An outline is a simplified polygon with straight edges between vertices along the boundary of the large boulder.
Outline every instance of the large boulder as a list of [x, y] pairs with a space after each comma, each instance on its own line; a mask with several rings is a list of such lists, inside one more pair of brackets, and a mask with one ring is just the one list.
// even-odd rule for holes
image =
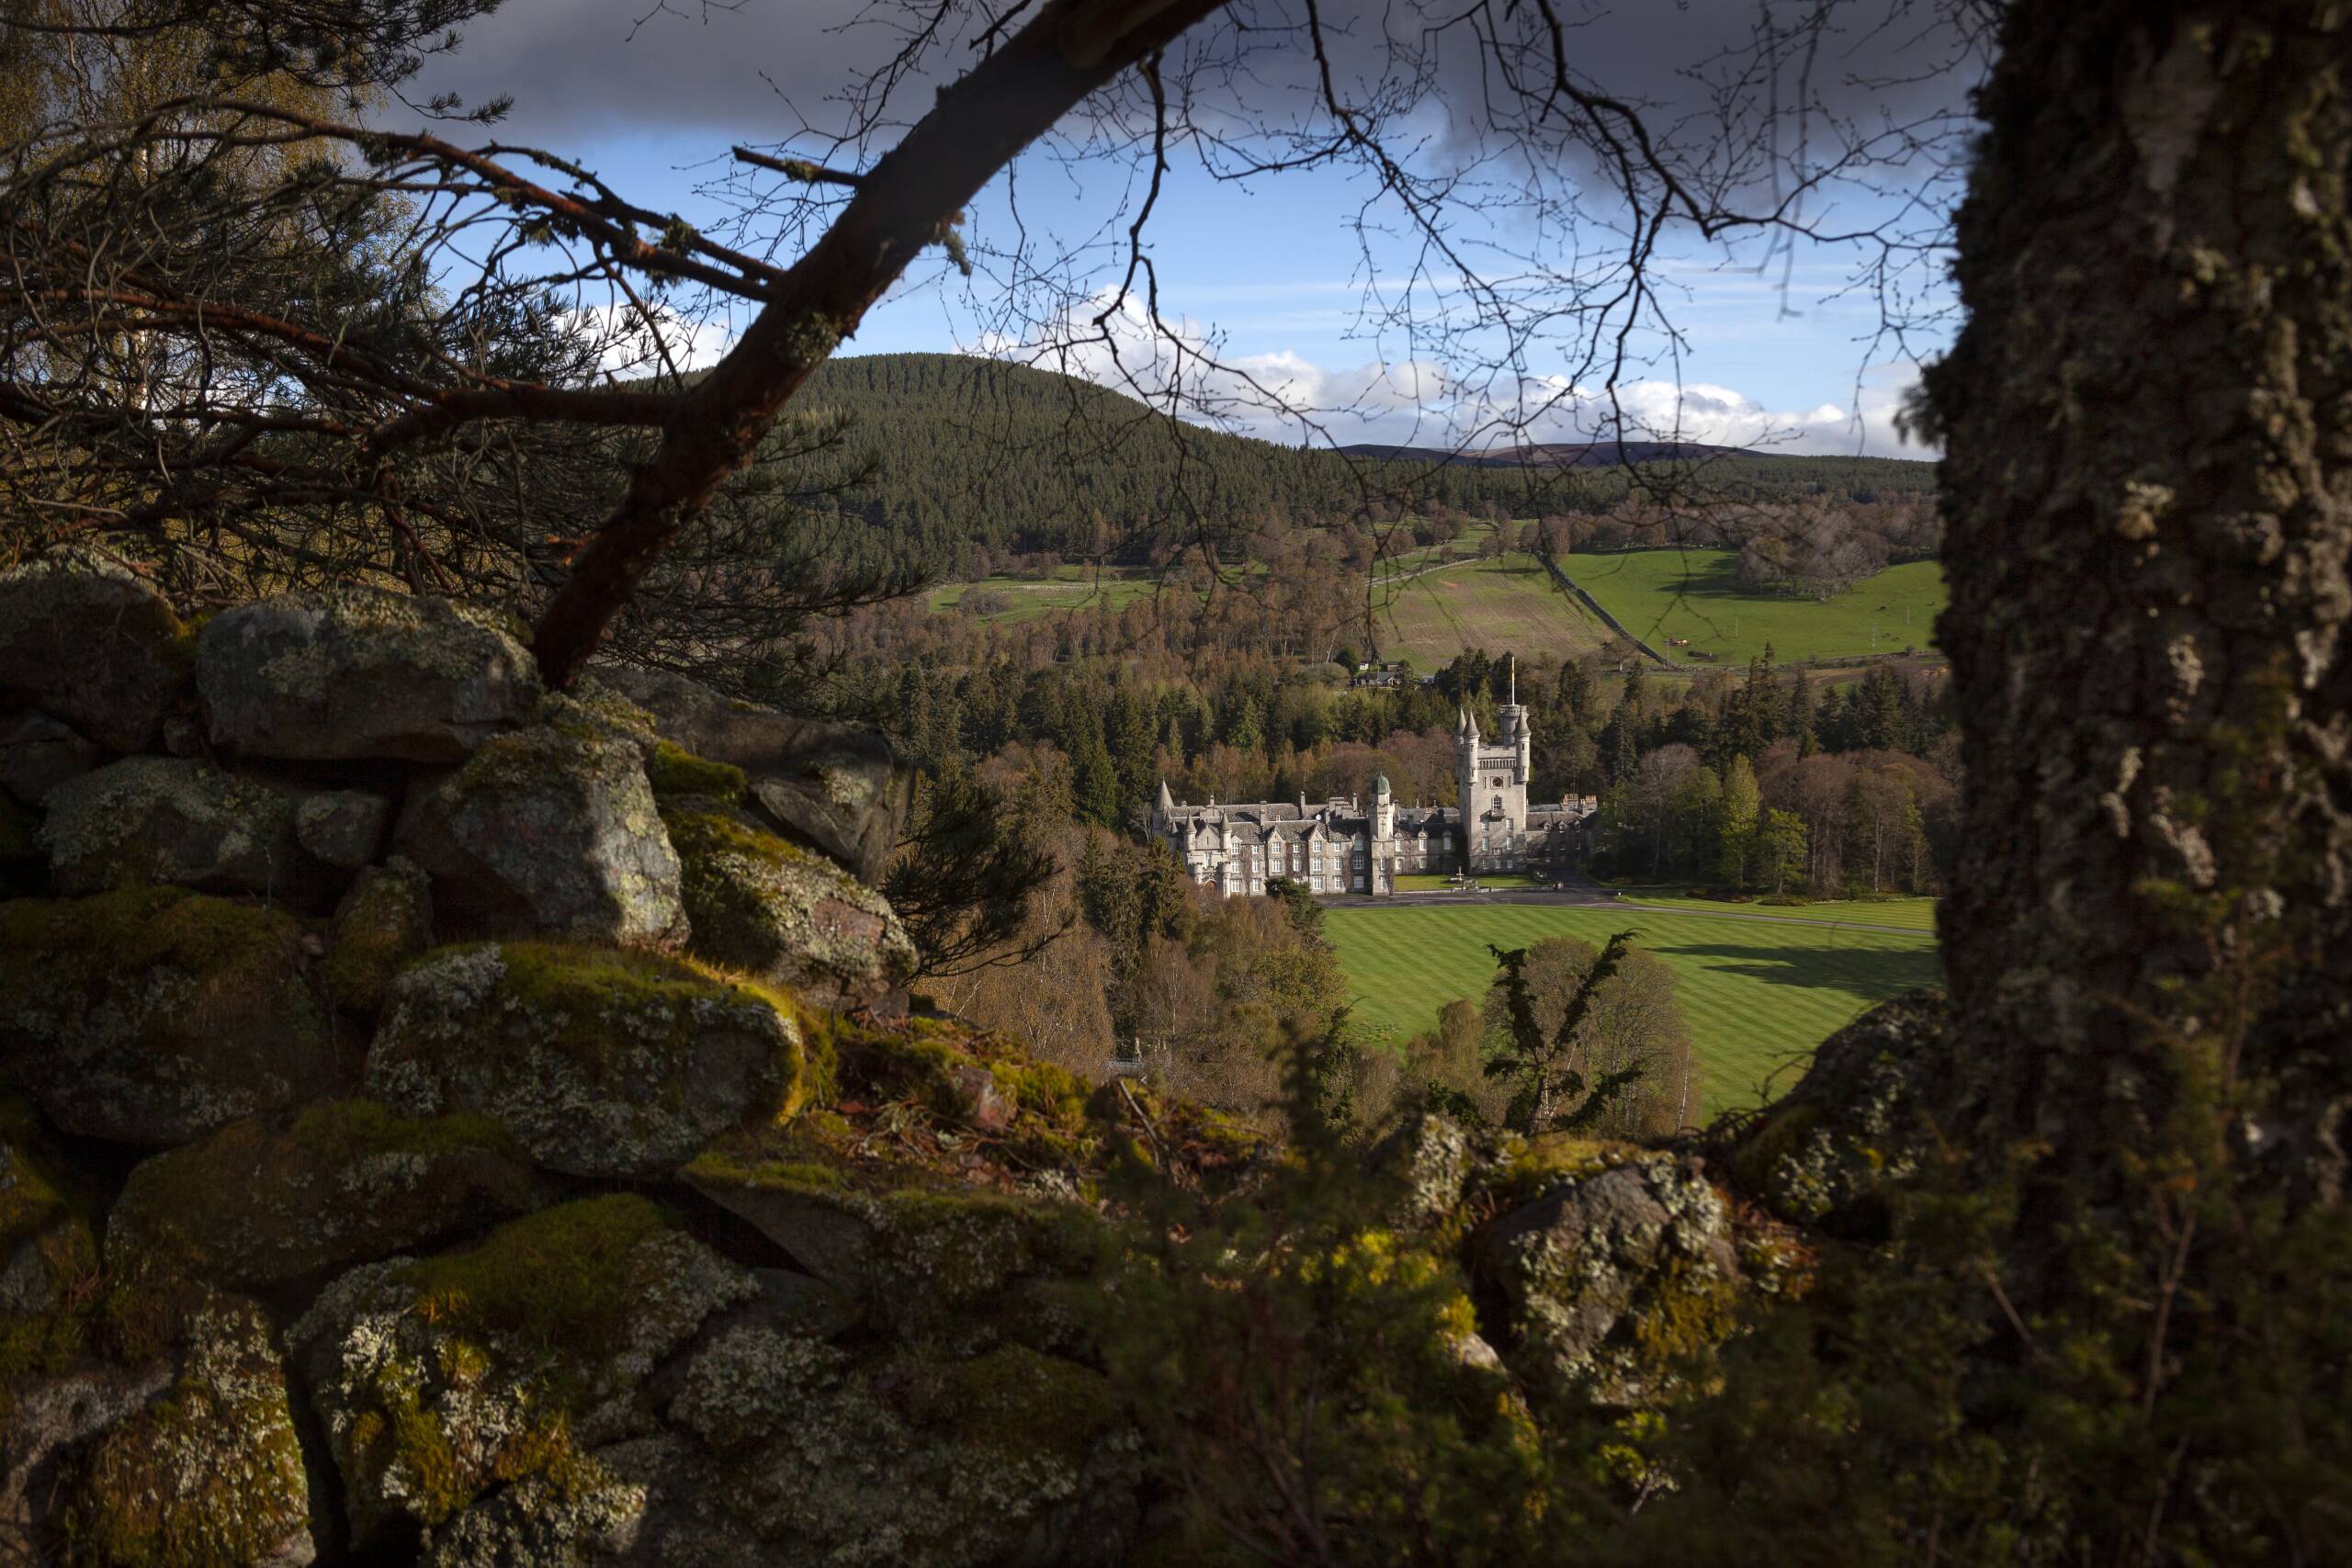
[[[485, 1494], [529, 1485], [556, 1499], [593, 1498], [611, 1486], [589, 1456], [593, 1450], [653, 1432], [656, 1374], [709, 1317], [757, 1293], [751, 1277], [675, 1228], [668, 1215], [640, 1196], [613, 1195], [560, 1205], [510, 1223], [465, 1251], [367, 1265], [330, 1285], [288, 1335], [343, 1483], [354, 1551], [389, 1551], [421, 1540], [424, 1557], [447, 1527]], [[582, 1512], [609, 1520], [628, 1500], [608, 1497]]]
[[103, 750], [61, 721], [28, 709], [0, 716], [0, 788], [25, 806], [40, 807], [58, 785], [89, 772], [104, 761]]
[[595, 679], [652, 715], [662, 737], [691, 754], [742, 771], [750, 800], [781, 830], [834, 858], [869, 884], [880, 881], [913, 800], [913, 773], [899, 762], [885, 737], [871, 729], [788, 716], [770, 708], [729, 698], [683, 675], [616, 665], [598, 665]]
[[918, 964], [914, 945], [885, 898], [830, 861], [763, 830], [748, 814], [718, 799], [697, 796], [665, 800], [661, 813], [681, 865], [682, 891], [696, 956], [792, 989], [817, 1005], [837, 1007], [865, 1002], [906, 984]]
[[664, 831], [637, 747], [584, 727], [539, 725], [486, 741], [460, 771], [412, 796], [396, 833], [396, 847], [433, 878], [436, 912], [458, 929], [492, 935], [537, 936], [624, 946], [675, 946], [687, 937], [677, 858]]
[[197, 1145], [154, 1156], [134, 1168], [108, 1219], [106, 1242], [107, 1263], [118, 1274], [161, 1267], [244, 1289], [263, 1289], [382, 1258], [488, 1225], [534, 1207], [538, 1191], [519, 1148], [493, 1122], [469, 1116], [404, 1121], [372, 1101], [352, 1100], [314, 1103], [287, 1124], [258, 1118], [233, 1123]]
[[1729, 1169], [1741, 1189], [1782, 1220], [1862, 1240], [1882, 1238], [1893, 1223], [1884, 1197], [1890, 1187], [1915, 1173], [1934, 1147], [1938, 1136], [1930, 1117], [1949, 1098], [1955, 1065], [1943, 992], [1930, 988], [1913, 991], [1875, 1008], [1821, 1043], [1804, 1076], [1788, 1095], [1743, 1124], [1732, 1146]]
[[1049, 1348], [1066, 1348], [1079, 1337], [1079, 1326], [1057, 1294], [1091, 1276], [1103, 1234], [1093, 1211], [1080, 1204], [960, 1186], [942, 1174], [872, 1162], [853, 1163], [793, 1134], [710, 1150], [684, 1172], [702, 1195], [743, 1218], [805, 1269], [855, 1302], [867, 1319], [894, 1334], [933, 1340], [969, 1352], [1011, 1341]]
[[1670, 1394], [1689, 1370], [1732, 1333], [1745, 1280], [1727, 1205], [1690, 1161], [1679, 1156], [1606, 1145], [1585, 1145], [1577, 1160], [1554, 1162], [1557, 1172], [1536, 1197], [1492, 1221], [1469, 1244], [1477, 1275], [1507, 1303], [1510, 1331], [1504, 1358], [1531, 1387], [1555, 1399], [1621, 1407], [1647, 1404]]
[[413, 1117], [470, 1111], [497, 1120], [546, 1168], [582, 1177], [644, 1177], [669, 1173], [724, 1132], [788, 1114], [805, 1102], [813, 1087], [797, 1024], [764, 998], [655, 955], [525, 943], [491, 944], [447, 949], [409, 967], [396, 982], [390, 1011], [366, 1062], [369, 1093]]
[[447, 762], [461, 760], [484, 739], [518, 723], [538, 699], [542, 686], [529, 654], [491, 614], [437, 598], [345, 588], [290, 593], [222, 612], [205, 626], [197, 642], [197, 680], [213, 744], [247, 756], [299, 760], [380, 758]]
[[222, 1565], [226, 1568], [298, 1568], [316, 1558], [309, 1485], [272, 1323], [251, 1302], [207, 1292], [179, 1310], [162, 1354], [131, 1365], [80, 1365], [18, 1387], [0, 1430], [7, 1472], [0, 1501], [0, 1552], [10, 1562]]
[[188, 635], [162, 595], [127, 568], [90, 551], [67, 550], [51, 553], [0, 574], [0, 698], [50, 714], [107, 750], [128, 752], [146, 749], [156, 739], [168, 707], [188, 681]]
[[670, 1416], [704, 1454], [702, 1489], [768, 1548], [767, 1562], [789, 1566], [886, 1561], [919, 1568], [972, 1568], [991, 1563], [1113, 1564], [1127, 1561], [1136, 1540], [1141, 1444], [1103, 1375], [1070, 1360], [1009, 1345], [967, 1359], [899, 1349], [861, 1356], [806, 1335], [753, 1324], [726, 1328], [695, 1357]]
[[[381, 841], [390, 805], [380, 796], [352, 791], [306, 793], [232, 773], [205, 761], [148, 756], [124, 759], [62, 784], [51, 792], [40, 837], [49, 852], [53, 883], [62, 893], [77, 894], [162, 883], [323, 907]], [[343, 823], [337, 834], [312, 831], [314, 818]]]
[[323, 1010], [310, 994], [301, 925], [285, 913], [170, 887], [128, 889], [74, 900], [19, 900], [0, 904], [0, 1063], [63, 1131], [145, 1145], [183, 1144], [241, 1117], [298, 1104], [330, 1091], [341, 1072]]

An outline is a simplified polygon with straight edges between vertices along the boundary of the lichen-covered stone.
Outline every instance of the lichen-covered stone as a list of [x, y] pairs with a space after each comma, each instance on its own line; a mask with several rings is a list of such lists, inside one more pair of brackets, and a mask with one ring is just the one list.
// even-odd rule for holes
[[0, 700], [25, 705], [62, 721], [102, 747], [122, 753], [144, 749], [155, 739], [167, 707], [189, 678], [186, 630], [161, 594], [129, 570], [92, 551], [58, 550], [0, 574]]
[[706, 795], [665, 802], [662, 816], [680, 861], [684, 900], [697, 956], [791, 988], [816, 1006], [845, 1006], [867, 1000], [905, 984], [916, 969], [917, 954], [910, 940], [883, 896], [851, 877], [833, 863], [762, 830], [747, 814]]
[[441, 599], [346, 588], [291, 593], [227, 610], [208, 622], [197, 641], [197, 680], [214, 744], [247, 756], [311, 760], [376, 758], [456, 762], [490, 737], [517, 723], [539, 698], [542, 685], [528, 654], [490, 615]]
[[1599, 1158], [1548, 1184], [1538, 1197], [1490, 1223], [1471, 1243], [1475, 1268], [1508, 1303], [1510, 1333], [1504, 1357], [1531, 1387], [1558, 1400], [1623, 1407], [1657, 1402], [1676, 1388], [1676, 1380], [1732, 1333], [1743, 1280], [1725, 1202], [1687, 1160], [1671, 1155], [1627, 1150]]
[[708, 1451], [707, 1487], [768, 1547], [767, 1561], [780, 1565], [899, 1564], [939, 1568], [997, 1562], [1117, 1563], [1134, 1548], [1140, 1444], [1102, 1376], [1076, 1363], [1012, 1346], [960, 1360], [900, 1350], [861, 1358], [811, 1337], [754, 1325], [723, 1331], [693, 1361], [671, 1416]]
[[142, 756], [124, 759], [62, 784], [51, 794], [40, 837], [49, 852], [54, 885], [70, 895], [168, 882], [215, 893], [239, 893], [307, 905], [330, 900], [347, 874], [304, 846], [298, 828], [300, 813], [307, 802], [295, 791], [238, 775], [204, 761]]
[[535, 1481], [552, 1499], [588, 1499], [609, 1484], [588, 1450], [652, 1431], [649, 1383], [658, 1367], [689, 1341], [705, 1320], [755, 1292], [749, 1276], [680, 1232], [646, 1199], [620, 1194], [561, 1205], [505, 1224], [472, 1248], [420, 1260], [398, 1259], [365, 1266], [332, 1284], [289, 1334], [345, 1487], [354, 1549], [388, 1546], [421, 1529], [426, 1545], [486, 1492]]
[[158, 1267], [182, 1270], [221, 1284], [259, 1289], [370, 1261], [484, 1226], [533, 1207], [538, 1192], [520, 1150], [496, 1124], [471, 1115], [411, 1122], [368, 1100], [315, 1103], [282, 1127], [255, 1119], [233, 1123], [198, 1144], [153, 1156], [134, 1168], [109, 1218], [106, 1243], [108, 1263], [119, 1272]]
[[368, 1092], [413, 1116], [469, 1111], [499, 1121], [544, 1167], [581, 1176], [637, 1177], [666, 1174], [725, 1132], [788, 1114], [805, 1101], [811, 1087], [797, 1024], [765, 997], [656, 955], [511, 942], [447, 949], [409, 968], [395, 984], [392, 1009], [367, 1060]]
[[40, 807], [58, 785], [98, 767], [105, 756], [99, 748], [57, 719], [28, 710], [0, 716], [0, 787], [24, 806]]
[[381, 865], [362, 869], [336, 912], [332, 947], [317, 965], [317, 977], [323, 995], [336, 1006], [368, 1015], [379, 1011], [388, 1000], [399, 967], [426, 952], [432, 945], [432, 908], [429, 880], [413, 863], [397, 855]]
[[594, 671], [599, 681], [653, 715], [662, 737], [695, 758], [737, 769], [748, 780], [747, 797], [779, 830], [830, 855], [869, 884], [879, 882], [912, 805], [913, 772], [899, 762], [885, 738], [871, 729], [791, 717], [772, 709], [729, 698], [677, 673], [602, 664]]
[[1859, 1234], [1881, 1232], [1888, 1222], [1881, 1195], [1888, 1185], [1915, 1172], [1933, 1134], [1925, 1115], [1946, 1094], [1954, 1065], [1946, 1029], [1947, 1009], [1941, 991], [1919, 989], [1874, 1009], [1826, 1041], [1792, 1092], [1747, 1124], [1732, 1149], [1730, 1169], [1739, 1187], [1787, 1222]]
[[269, 1564], [293, 1568], [314, 1561], [309, 1488], [272, 1325], [253, 1303], [218, 1295], [189, 1314], [175, 1375], [155, 1400], [107, 1427], [70, 1465], [60, 1505], [68, 1543], [68, 1562], [180, 1568]]
[[679, 863], [663, 828], [636, 747], [584, 728], [540, 725], [486, 741], [459, 772], [413, 796], [396, 832], [397, 848], [433, 877], [436, 910], [457, 929], [492, 935], [538, 936], [626, 946], [672, 947], [684, 942], [688, 928], [681, 897]]
[[648, 1568], [770, 1568], [780, 1559], [730, 1512], [708, 1456], [687, 1439], [663, 1433], [606, 1446], [591, 1454], [597, 1483], [571, 1492], [534, 1477], [483, 1500], [437, 1532], [424, 1560], [431, 1568], [578, 1568], [605, 1562]]
[[295, 826], [297, 840], [307, 852], [324, 864], [353, 872], [372, 863], [381, 846], [390, 817], [390, 803], [384, 796], [363, 790], [321, 791], [303, 797], [297, 806]]
[[130, 889], [72, 900], [19, 900], [0, 904], [0, 1061], [59, 1126], [69, 1133], [148, 1145], [184, 1143], [243, 1116], [289, 1106], [331, 1091], [341, 1070], [323, 1013], [308, 989], [300, 923], [284, 913], [170, 887]]
[[937, 1337], [962, 1348], [985, 1348], [1007, 1337], [1048, 1343], [1067, 1341], [1069, 1325], [1057, 1324], [1041, 1285], [1086, 1278], [1096, 1258], [1102, 1232], [1092, 1212], [1077, 1204], [947, 1186], [911, 1171], [846, 1168], [818, 1157], [792, 1158], [788, 1148], [782, 1156], [751, 1159], [715, 1150], [687, 1167], [684, 1175], [703, 1194], [744, 1218], [808, 1271], [859, 1301], [868, 1317], [902, 1336]]

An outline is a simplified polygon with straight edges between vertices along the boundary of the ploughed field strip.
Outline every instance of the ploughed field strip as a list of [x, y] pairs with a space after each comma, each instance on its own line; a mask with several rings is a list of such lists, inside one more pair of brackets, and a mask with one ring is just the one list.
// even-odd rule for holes
[[1326, 913], [1326, 931], [1349, 976], [1356, 1028], [1393, 1045], [1433, 1026], [1439, 1010], [1452, 998], [1482, 998], [1496, 968], [1487, 944], [1507, 949], [1560, 934], [1600, 944], [1617, 930], [1637, 929], [1640, 945], [1668, 962], [1677, 976], [1677, 996], [1705, 1068], [1707, 1114], [1761, 1101], [1768, 1078], [1785, 1090], [1816, 1044], [1871, 1006], [1917, 987], [1939, 983], [1942, 973], [1933, 937], [1849, 931], [1645, 909], [1498, 904], [1403, 908], [1333, 908]]

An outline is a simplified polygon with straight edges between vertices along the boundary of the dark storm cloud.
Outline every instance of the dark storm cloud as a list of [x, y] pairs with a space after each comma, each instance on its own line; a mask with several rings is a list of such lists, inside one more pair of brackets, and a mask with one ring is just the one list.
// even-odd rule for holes
[[889, 43], [880, 29], [842, 28], [865, 8], [854, 0], [744, 0], [739, 5], [704, 5], [683, 0], [507, 0], [502, 8], [467, 29], [458, 51], [431, 60], [410, 96], [454, 91], [470, 107], [506, 94], [515, 102], [499, 134], [540, 145], [629, 134], [710, 133], [715, 140], [777, 141], [799, 125], [794, 110], [818, 120], [851, 70], [882, 57]]
[[[822, 130], [840, 121], [837, 94], [898, 47], [904, 12], [890, 0], [751, 0], [707, 5], [698, 0], [512, 0], [469, 29], [458, 52], [432, 61], [418, 85], [424, 92], [453, 91], [473, 104], [504, 94], [515, 100], [504, 134], [524, 141], [562, 143], [585, 138], [707, 133], [714, 139], [778, 141], [808, 119]], [[1707, 113], [1709, 75], [1720, 79], [1764, 26], [1786, 29], [1824, 9], [1823, 0], [1633, 0], [1612, 5], [1566, 0], [1570, 56], [1580, 73], [1669, 125]], [[1932, 69], [1949, 48], [1935, 18], [1960, 0], [1830, 0], [1830, 23], [1812, 61], [1810, 90], [1828, 109], [1873, 120], [1957, 106], [1963, 83]], [[1341, 83], [1375, 73], [1390, 37], [1415, 39], [1420, 17], [1407, 0], [1325, 0]], [[1295, 40], [1260, 46], [1238, 108], [1280, 116], [1303, 97], [1311, 63]], [[1461, 115], [1476, 112], [1480, 66], [1467, 35], [1457, 32], [1438, 51], [1448, 98]], [[1295, 0], [1238, 0], [1263, 39], [1304, 13]], [[900, 99], [911, 109], [928, 97], [919, 85]], [[972, 57], [957, 47], [941, 58], [956, 67]], [[1795, 87], [1792, 61], [1782, 90]]]

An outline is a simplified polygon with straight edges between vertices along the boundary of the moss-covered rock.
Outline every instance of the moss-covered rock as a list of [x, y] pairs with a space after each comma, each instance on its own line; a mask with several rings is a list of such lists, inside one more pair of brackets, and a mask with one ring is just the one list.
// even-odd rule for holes
[[458, 773], [413, 795], [395, 835], [398, 848], [433, 878], [436, 911], [456, 929], [483, 934], [533, 936], [628, 946], [673, 947], [687, 938], [678, 861], [662, 826], [636, 745], [586, 726], [540, 724], [486, 741]]
[[[74, 895], [158, 884], [174, 884], [215, 893], [256, 895], [277, 901], [324, 907], [348, 878], [348, 869], [322, 859], [305, 845], [300, 826], [302, 810], [314, 801], [299, 792], [235, 774], [201, 761], [134, 756], [90, 772], [52, 790], [40, 834], [58, 891]], [[337, 791], [329, 797], [374, 802], [379, 838], [386, 807], [380, 798]]]
[[1877, 1007], [1826, 1041], [1792, 1092], [1747, 1123], [1730, 1148], [1730, 1172], [1740, 1188], [1787, 1222], [1861, 1236], [1883, 1235], [1889, 1222], [1882, 1195], [1889, 1185], [1917, 1171], [1933, 1134], [1927, 1115], [1943, 1102], [1954, 1076], [1944, 996], [1939, 990], [1923, 988]]
[[1064, 1346], [1077, 1336], [1077, 1325], [1053, 1303], [1053, 1287], [1087, 1278], [1098, 1258], [1104, 1233], [1092, 1210], [1069, 1202], [956, 1186], [933, 1173], [911, 1166], [846, 1165], [807, 1136], [787, 1134], [764, 1140], [762, 1148], [717, 1148], [697, 1159], [683, 1173], [700, 1192], [750, 1222], [807, 1270], [851, 1295], [872, 1321], [900, 1336], [936, 1339], [963, 1349], [985, 1348], [1008, 1338]]
[[491, 614], [440, 599], [347, 588], [287, 594], [225, 611], [208, 622], [197, 641], [196, 675], [215, 745], [246, 756], [312, 760], [384, 758], [458, 761], [492, 735], [516, 724], [538, 699], [542, 686], [529, 656]]
[[370, 1015], [379, 1012], [389, 999], [392, 984], [401, 965], [424, 954], [432, 945], [432, 909], [429, 879], [412, 863], [397, 855], [382, 865], [363, 869], [336, 912], [332, 946], [317, 966], [317, 977], [323, 995], [337, 1007]]
[[1125, 1561], [1135, 1541], [1140, 1445], [1102, 1375], [1070, 1361], [1012, 1347], [962, 1359], [898, 1349], [860, 1357], [809, 1337], [750, 1325], [722, 1332], [692, 1362], [672, 1416], [711, 1455], [707, 1485], [782, 1564], [899, 1563], [934, 1568], [996, 1562], [1112, 1563]]
[[396, 982], [391, 1010], [367, 1058], [368, 1092], [413, 1117], [469, 1111], [496, 1119], [544, 1167], [582, 1176], [636, 1177], [667, 1174], [725, 1132], [787, 1116], [806, 1101], [813, 1082], [797, 1026], [767, 997], [656, 955], [529, 943], [489, 943], [442, 950], [409, 968]]
[[65, 1562], [130, 1568], [246, 1568], [253, 1564], [306, 1564], [314, 1559], [308, 1483], [271, 1325], [253, 1303], [215, 1296], [189, 1316], [175, 1375], [159, 1398], [106, 1429], [71, 1465], [61, 1493], [59, 1521]]
[[370, 1100], [345, 1100], [311, 1105], [284, 1126], [254, 1119], [231, 1124], [197, 1145], [154, 1156], [135, 1168], [109, 1218], [106, 1245], [109, 1266], [121, 1274], [156, 1266], [178, 1269], [222, 1284], [260, 1288], [385, 1258], [530, 1209], [538, 1196], [520, 1149], [498, 1125], [476, 1115], [406, 1121]]
[[151, 1145], [183, 1143], [243, 1116], [289, 1106], [330, 1091], [342, 1075], [324, 1016], [307, 985], [300, 924], [285, 913], [169, 887], [130, 889], [73, 900], [18, 900], [0, 905], [0, 1060], [62, 1130], [75, 1134]]
[[186, 630], [161, 594], [123, 566], [94, 552], [65, 548], [0, 573], [0, 700], [23, 704], [66, 723], [93, 741], [119, 753], [143, 750], [156, 739], [166, 709], [189, 679]]
[[1505, 1359], [1532, 1388], [1556, 1400], [1621, 1407], [1653, 1404], [1666, 1397], [1734, 1331], [1744, 1283], [1727, 1206], [1690, 1163], [1673, 1155], [1595, 1147], [1573, 1152], [1572, 1163], [1532, 1201], [1491, 1222], [1470, 1244], [1476, 1272], [1506, 1306]]
[[917, 964], [916, 949], [887, 901], [831, 862], [761, 829], [748, 814], [707, 795], [665, 800], [661, 814], [681, 863], [683, 893], [696, 954], [715, 964], [748, 972], [772, 984], [787, 986], [816, 1006], [843, 1006], [872, 998], [908, 982]]
[[740, 770], [745, 780], [742, 798], [777, 830], [832, 858], [869, 885], [879, 882], [912, 804], [914, 773], [898, 760], [886, 738], [872, 729], [798, 718], [724, 694], [672, 672], [601, 664], [594, 672], [602, 682], [654, 716], [662, 737], [695, 757]]
[[507, 1224], [472, 1248], [432, 1258], [367, 1265], [332, 1284], [289, 1335], [345, 1489], [354, 1548], [387, 1545], [447, 1526], [487, 1492], [531, 1483], [552, 1503], [592, 1498], [609, 1484], [587, 1450], [651, 1431], [652, 1375], [711, 1315], [754, 1294], [752, 1279], [676, 1229], [667, 1214], [641, 1197], [616, 1195], [560, 1205]]

